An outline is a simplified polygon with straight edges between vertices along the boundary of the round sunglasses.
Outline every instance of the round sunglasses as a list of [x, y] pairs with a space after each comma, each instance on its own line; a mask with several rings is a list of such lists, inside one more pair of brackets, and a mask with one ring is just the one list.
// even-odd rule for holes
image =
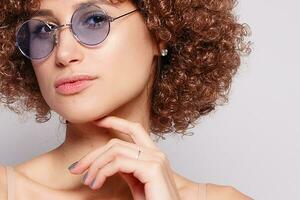
[[132, 13], [140, 9], [136, 9], [124, 14], [117, 17], [112, 17], [106, 14], [106, 12], [101, 8], [93, 4], [89, 5], [86, 5], [79, 8], [74, 12], [71, 19], [71, 23], [62, 25], [57, 25], [38, 19], [30, 19], [21, 24], [16, 33], [16, 45], [22, 54], [29, 59], [33, 60], [37, 60], [42, 59], [48, 56], [53, 50], [58, 41], [57, 31], [65, 27], [69, 27], [73, 35], [78, 42], [85, 46], [92, 47], [97, 45], [104, 41], [108, 35], [110, 31], [110, 23], [122, 17]]

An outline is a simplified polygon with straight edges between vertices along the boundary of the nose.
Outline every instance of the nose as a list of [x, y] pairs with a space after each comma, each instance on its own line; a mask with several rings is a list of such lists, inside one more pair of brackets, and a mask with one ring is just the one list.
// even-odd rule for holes
[[56, 40], [57, 43], [56, 48], [56, 65], [62, 67], [81, 62], [83, 58], [83, 52], [82, 48], [83, 48], [76, 40], [73, 36], [73, 35], [69, 27], [70, 26], [65, 26], [56, 33], [57, 35]]

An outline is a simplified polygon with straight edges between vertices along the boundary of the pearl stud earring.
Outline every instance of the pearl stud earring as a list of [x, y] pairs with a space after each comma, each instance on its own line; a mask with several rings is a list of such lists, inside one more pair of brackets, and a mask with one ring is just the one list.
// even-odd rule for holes
[[166, 56], [168, 53], [168, 49], [163, 49], [161, 52], [162, 57], [163, 56]]

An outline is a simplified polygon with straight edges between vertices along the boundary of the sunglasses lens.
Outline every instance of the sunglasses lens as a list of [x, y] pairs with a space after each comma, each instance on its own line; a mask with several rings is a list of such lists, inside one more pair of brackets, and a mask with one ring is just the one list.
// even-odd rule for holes
[[72, 29], [77, 38], [84, 44], [87, 45], [96, 45], [102, 42], [107, 36], [109, 32], [109, 21], [107, 16], [104, 11], [99, 8], [99, 7], [93, 5], [89, 5], [91, 6], [83, 7], [76, 11], [72, 19]]
[[[55, 39], [53, 30], [51, 26], [52, 26], [38, 19], [32, 19], [23, 23], [16, 35], [16, 39], [17, 45], [22, 54], [31, 59], [41, 59], [47, 57], [52, 51], [54, 47], [55, 43]], [[75, 36], [82, 44], [93, 46], [98, 44], [102, 42], [107, 36], [109, 32], [110, 25], [109, 18], [104, 11], [100, 8], [94, 5], [90, 5], [81, 8], [76, 11], [73, 16], [71, 22], [72, 30]]]
[[31, 59], [41, 59], [49, 55], [53, 49], [54, 45], [54, 39], [53, 34], [51, 30], [51, 27], [44, 22], [40, 20], [35, 19], [31, 19], [31, 20], [25, 22], [20, 28], [17, 33], [16, 38], [17, 44], [20, 51], [26, 56]]

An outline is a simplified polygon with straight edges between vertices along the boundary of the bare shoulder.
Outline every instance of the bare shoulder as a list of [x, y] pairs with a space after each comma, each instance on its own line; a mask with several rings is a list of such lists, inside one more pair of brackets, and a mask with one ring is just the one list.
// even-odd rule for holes
[[[248, 196], [247, 196], [235, 188], [231, 186], [221, 185], [209, 183], [206, 183], [206, 199], [202, 199], [205, 200], [254, 200]], [[181, 186], [179, 190], [181, 200], [201, 200], [198, 193], [199, 191], [199, 184], [204, 184], [195, 182], [177, 174], [176, 176], [178, 181], [179, 179], [181, 183]]]
[[185, 200], [199, 200], [197, 196], [198, 196], [198, 183], [191, 181], [186, 181], [185, 183], [179, 190], [180, 199]]
[[254, 200], [248, 196], [247, 196], [235, 188], [231, 186], [220, 185], [209, 183], [207, 183], [207, 200]]
[[5, 166], [1, 165], [0, 166], [0, 199], [7, 199], [7, 190], [6, 175], [6, 170]]

